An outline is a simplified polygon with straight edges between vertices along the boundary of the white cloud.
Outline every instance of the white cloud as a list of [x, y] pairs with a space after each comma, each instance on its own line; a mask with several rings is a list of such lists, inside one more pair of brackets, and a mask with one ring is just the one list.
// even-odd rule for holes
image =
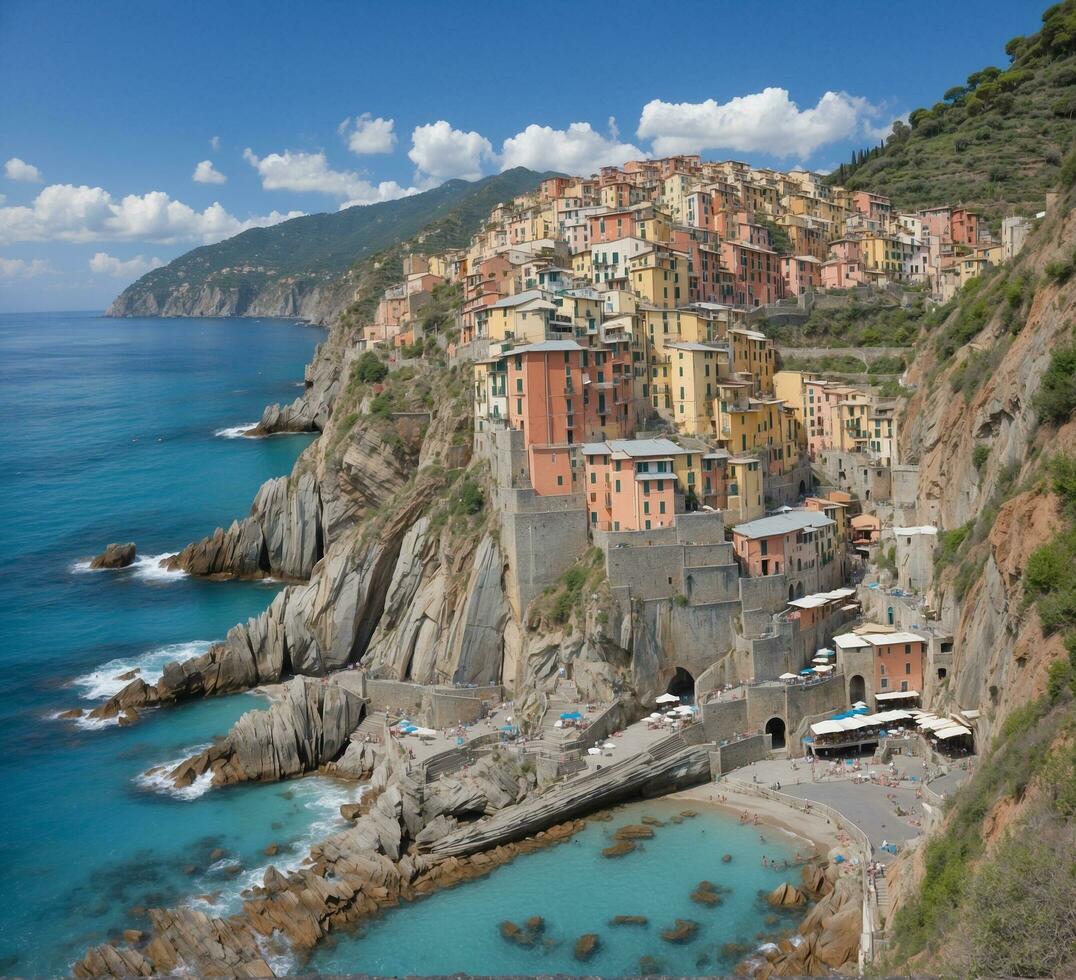
[[291, 152], [273, 153], [259, 159], [248, 147], [244, 152], [244, 157], [261, 175], [263, 189], [322, 193], [347, 201], [344, 206], [363, 205], [392, 200], [417, 193], [417, 187], [404, 188], [394, 181], [384, 181], [374, 184], [349, 171], [337, 171], [330, 168], [324, 153]]
[[225, 183], [227, 179], [225, 175], [218, 171], [210, 160], [203, 160], [197, 164], [191, 179], [196, 183], [209, 184], [221, 184]]
[[52, 271], [48, 262], [40, 259], [35, 259], [28, 261], [21, 259], [9, 259], [0, 257], [0, 279], [21, 279], [32, 278]]
[[422, 173], [438, 180], [457, 178], [472, 180], [479, 179], [483, 173], [483, 162], [495, 160], [491, 142], [477, 132], [454, 129], [447, 121], [440, 120], [434, 123], [416, 127], [412, 133], [412, 146], [407, 155]]
[[338, 127], [338, 132], [345, 140], [351, 152], [359, 155], [392, 153], [397, 143], [397, 137], [394, 131], [394, 120], [380, 117], [373, 118], [368, 112], [353, 119], [347, 117]]
[[19, 181], [39, 183], [43, 180], [40, 170], [35, 166], [24, 161], [14, 156], [5, 162], [5, 176], [9, 179]]
[[646, 156], [637, 146], [605, 138], [586, 122], [574, 122], [565, 130], [531, 124], [523, 131], [505, 140], [502, 148], [501, 163], [502, 169], [522, 166], [537, 170], [555, 170], [570, 174], [589, 175], [604, 166], [620, 165], [629, 160]]
[[162, 260], [156, 257], [146, 259], [140, 254], [129, 260], [122, 260], [105, 252], [97, 252], [89, 261], [89, 268], [93, 273], [106, 275], [118, 278], [131, 279], [137, 278], [147, 272], [164, 264]]
[[619, 141], [620, 137], [620, 130], [615, 116], [609, 115], [607, 122], [607, 126], [610, 136], [613, 141]]
[[863, 124], [863, 132], [866, 137], [873, 141], [884, 141], [890, 134], [896, 122], [900, 122], [907, 123], [910, 112], [905, 112], [888, 120], [888, 121], [876, 126], [865, 120]]
[[761, 92], [738, 97], [722, 104], [710, 99], [700, 103], [669, 103], [654, 99], [643, 107], [637, 134], [640, 138], [651, 138], [654, 153], [659, 156], [719, 149], [743, 152], [760, 152], [782, 157], [796, 155], [807, 157], [821, 146], [856, 135], [865, 121], [876, 116], [879, 110], [865, 99], [844, 93], [826, 92], [814, 107], [802, 110], [790, 98], [786, 88], [768, 87]]
[[232, 215], [218, 202], [200, 212], [160, 191], [154, 191], [141, 195], [128, 195], [117, 201], [104, 188], [56, 184], [43, 188], [30, 206], [0, 207], [0, 243], [55, 240], [74, 242], [139, 240], [169, 244], [183, 242], [213, 243], [250, 228], [271, 225], [303, 213], [295, 210], [285, 214], [275, 211], [267, 215], [242, 220]]
[[211, 147], [214, 152], [219, 151], [221, 145], [221, 141], [219, 136], [212, 136], [209, 141]]

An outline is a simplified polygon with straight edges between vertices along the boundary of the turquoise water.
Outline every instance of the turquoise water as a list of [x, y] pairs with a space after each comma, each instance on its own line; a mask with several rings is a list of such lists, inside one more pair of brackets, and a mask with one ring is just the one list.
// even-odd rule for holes
[[[150, 564], [118, 572], [83, 572], [78, 565], [111, 541], [136, 540], [141, 555], [167, 554], [246, 511], [261, 481], [287, 473], [309, 436], [254, 440], [217, 436], [218, 431], [256, 420], [266, 403], [294, 399], [302, 371], [323, 331], [282, 320], [109, 320], [88, 314], [0, 315], [0, 404], [6, 431], [0, 446], [0, 526], [5, 529], [0, 580], [0, 677], [4, 681], [0, 707], [0, 973], [59, 975], [85, 947], [139, 921], [138, 908], [201, 895], [208, 908], [233, 908], [239, 891], [269, 862], [262, 852], [270, 842], [285, 845], [277, 864], [297, 860], [305, 840], [336, 827], [345, 789], [323, 780], [209, 792], [197, 799], [169, 796], [138, 778], [146, 769], [208, 743], [260, 699], [242, 695], [149, 714], [135, 728], [87, 727], [51, 719], [62, 708], [91, 706], [120, 686], [115, 675], [134, 666], [157, 671], [166, 659], [200, 652], [237, 622], [263, 610], [279, 587], [271, 584], [211, 583], [157, 573]], [[218, 846], [230, 854], [215, 866], [208, 854]]]
[[[799, 872], [762, 868], [761, 858], [791, 859], [798, 843], [780, 831], [760, 827], [740, 826], [736, 819], [701, 805], [663, 800], [634, 804], [615, 810], [613, 822], [592, 822], [570, 842], [517, 859], [487, 877], [394, 909], [362, 925], [358, 932], [339, 935], [332, 946], [317, 950], [305, 968], [322, 973], [368, 973], [376, 975], [523, 974], [621, 975], [638, 973], [641, 956], [656, 957], [661, 972], [684, 975], [712, 974], [730, 971], [740, 957], [722, 956], [721, 946], [732, 941], [757, 946], [759, 930], [771, 932], [794, 926], [795, 917], [764, 923], [772, 911], [759, 901], [759, 889], [770, 891], [783, 880], [795, 880]], [[678, 825], [668, 822], [634, 853], [612, 860], [601, 855], [616, 828], [648, 814], [666, 820], [686, 807], [696, 809], [699, 815]], [[520, 924], [534, 914], [544, 917], [549, 944], [523, 949], [503, 939], [497, 927], [506, 919]], [[692, 902], [689, 895], [703, 878], [729, 890], [722, 905], [712, 908]], [[700, 923], [695, 939], [680, 946], [659, 937], [678, 917]], [[602, 948], [585, 964], [574, 958], [574, 942], [587, 931], [599, 934]], [[614, 915], [645, 915], [648, 926], [609, 926]], [[735, 856], [729, 865], [720, 860], [726, 851]]]

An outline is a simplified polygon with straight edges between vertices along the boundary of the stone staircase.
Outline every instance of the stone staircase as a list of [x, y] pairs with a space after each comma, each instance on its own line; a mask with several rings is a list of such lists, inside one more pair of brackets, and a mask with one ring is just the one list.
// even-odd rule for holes
[[883, 924], [888, 922], [891, 904], [888, 888], [888, 881], [884, 878], [875, 878], [875, 885], [878, 910]]
[[383, 743], [386, 735], [384, 717], [377, 717], [368, 714], [350, 736], [350, 740], [354, 742], [364, 742], [367, 736], [373, 736], [378, 745]]

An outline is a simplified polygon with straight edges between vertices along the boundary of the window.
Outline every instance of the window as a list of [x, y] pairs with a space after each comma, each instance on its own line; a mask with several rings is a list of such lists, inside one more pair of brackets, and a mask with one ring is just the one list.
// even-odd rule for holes
[[621, 483], [619, 479], [614, 481], [614, 490], [619, 493], [621, 490]]
[[912, 666], [910, 662], [905, 662], [905, 674], [910, 675], [912, 671]]

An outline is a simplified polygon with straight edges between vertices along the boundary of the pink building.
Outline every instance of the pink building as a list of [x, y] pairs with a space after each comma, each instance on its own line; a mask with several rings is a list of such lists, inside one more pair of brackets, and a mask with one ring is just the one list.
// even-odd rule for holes
[[589, 524], [593, 529], [607, 531], [636, 531], [668, 527], [674, 524], [677, 505], [677, 482], [673, 462], [676, 457], [685, 454], [685, 450], [666, 439], [617, 440], [583, 445], [585, 489]]
[[823, 514], [807, 511], [789, 511], [738, 525], [732, 529], [733, 549], [742, 573], [750, 578], [784, 574], [790, 576], [812, 571], [831, 561], [836, 551], [836, 523]]
[[793, 297], [801, 295], [808, 291], [818, 289], [822, 283], [822, 263], [816, 258], [812, 256], [782, 256], [780, 260], [785, 294]]

